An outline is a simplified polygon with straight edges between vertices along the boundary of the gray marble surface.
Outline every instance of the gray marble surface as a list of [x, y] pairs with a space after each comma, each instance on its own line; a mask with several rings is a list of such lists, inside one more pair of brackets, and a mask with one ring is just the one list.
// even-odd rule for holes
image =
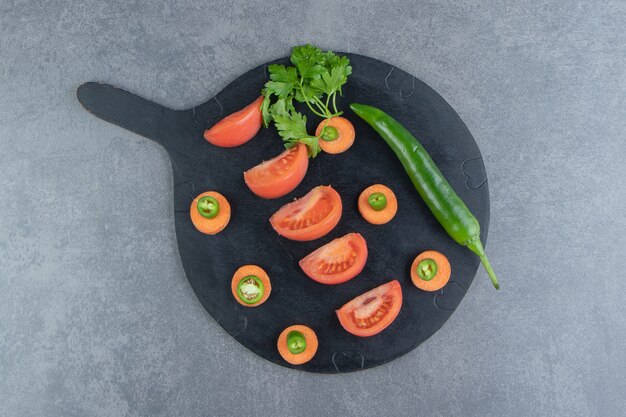
[[[626, 3], [622, 1], [473, 1], [288, 1], [260, 2], [234, 0], [202, 3], [183, 0], [137, 2], [0, 1], [0, 416], [217, 416], [246, 415], [273, 416], [622, 416], [626, 407], [626, 41]], [[89, 116], [75, 99], [75, 87], [87, 80], [108, 82], [174, 108], [187, 108], [204, 101], [245, 70], [288, 53], [290, 46], [306, 42], [380, 58], [412, 73], [436, 89], [461, 115], [481, 147], [489, 179], [493, 209], [487, 251], [501, 279], [502, 290], [496, 293], [482, 269], [456, 313], [440, 331], [415, 351], [385, 366], [354, 374], [330, 376], [303, 373], [276, 366], [255, 356], [227, 335], [202, 308], [187, 282], [177, 253], [172, 208], [172, 178], [167, 154], [158, 145]], [[148, 206], [155, 216], [139, 215]]]

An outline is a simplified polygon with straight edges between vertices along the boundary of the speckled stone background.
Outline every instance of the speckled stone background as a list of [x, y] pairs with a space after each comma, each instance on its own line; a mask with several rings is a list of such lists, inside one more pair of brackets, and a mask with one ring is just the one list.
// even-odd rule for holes
[[[0, 5], [0, 416], [223, 416], [255, 414], [261, 416], [623, 416], [626, 400], [626, 7], [625, 1], [519, 1], [515, 7], [504, 1], [275, 1], [271, 2], [233, 1], [78, 2], [1, 0]], [[227, 335], [203, 309], [186, 281], [177, 251], [172, 210], [172, 180], [167, 153], [157, 145], [85, 113], [75, 98], [75, 87], [87, 80], [108, 82], [174, 108], [187, 108], [202, 102], [242, 72], [268, 60], [288, 54], [290, 46], [303, 42], [373, 56], [409, 71], [436, 89], [461, 115], [482, 149], [493, 203], [487, 251], [501, 279], [503, 289], [496, 293], [482, 269], [451, 321], [417, 350], [385, 366], [353, 374], [331, 376], [303, 373], [276, 366], [252, 354]], [[153, 216], [139, 215], [148, 207]]]

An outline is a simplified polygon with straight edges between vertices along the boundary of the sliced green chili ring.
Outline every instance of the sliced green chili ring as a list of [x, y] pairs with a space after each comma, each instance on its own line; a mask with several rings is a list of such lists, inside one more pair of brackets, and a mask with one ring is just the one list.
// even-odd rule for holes
[[220, 206], [218, 200], [211, 196], [204, 196], [198, 200], [197, 207], [199, 213], [202, 216], [209, 219], [215, 218], [220, 212]]
[[372, 209], [376, 211], [380, 211], [384, 210], [387, 206], [387, 201], [386, 197], [383, 193], [379, 192], [376, 192], [371, 194], [368, 198], [368, 203]]
[[262, 299], [265, 290], [264, 285], [262, 281], [259, 277], [253, 275], [249, 275], [242, 278], [239, 282], [237, 286], [237, 293], [239, 297], [244, 303], [249, 304], [254, 304], [258, 302]]
[[299, 331], [295, 330], [288, 333], [286, 340], [287, 347], [290, 353], [295, 354], [300, 354], [306, 350], [306, 340], [304, 334]]
[[338, 139], [339, 135], [338, 129], [333, 126], [325, 126], [322, 132], [321, 139], [328, 142], [333, 141]]
[[427, 258], [420, 261], [417, 267], [417, 273], [420, 278], [426, 281], [430, 281], [436, 276], [437, 272], [437, 263], [433, 259]]

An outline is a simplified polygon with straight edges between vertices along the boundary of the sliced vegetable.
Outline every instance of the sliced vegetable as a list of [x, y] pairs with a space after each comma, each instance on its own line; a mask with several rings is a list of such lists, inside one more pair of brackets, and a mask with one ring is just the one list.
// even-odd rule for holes
[[244, 173], [244, 180], [251, 191], [258, 196], [267, 199], [274, 199], [285, 195], [292, 191], [301, 183], [308, 169], [308, 162], [307, 147], [303, 144], [299, 144], [289, 149], [272, 159], [264, 162], [252, 168]]
[[211, 196], [205, 196], [200, 198], [197, 205], [197, 208], [201, 216], [206, 217], [204, 218], [210, 219], [215, 218], [219, 213], [220, 208], [218, 200]]
[[293, 365], [299, 365], [310, 361], [316, 354], [318, 347], [318, 340], [316, 334], [310, 327], [303, 325], [293, 325], [286, 328], [280, 335], [277, 342], [277, 347], [280, 354], [284, 360]]
[[339, 238], [335, 239], [311, 253], [304, 258], [298, 263], [307, 276], [314, 280], [323, 284], [339, 284], [347, 281], [358, 275], [364, 268], [368, 255], [367, 245], [365, 239], [358, 233], [351, 233]]
[[384, 185], [380, 184], [375, 184], [365, 189], [360, 195], [358, 201], [358, 207], [359, 211], [365, 220], [372, 224], [379, 225], [387, 223], [395, 217], [398, 209], [398, 205], [396, 197], [392, 190]]
[[252, 139], [258, 132], [262, 125], [262, 118], [261, 105], [263, 101], [262, 95], [252, 103], [240, 110], [225, 117], [209, 129], [204, 131], [204, 138], [209, 142], [217, 146], [224, 147], [234, 147], [242, 145]]
[[252, 275], [248, 275], [240, 280], [237, 286], [237, 294], [240, 300], [247, 304], [256, 304], [262, 297], [264, 293], [264, 286], [260, 278], [256, 276]]
[[437, 273], [437, 263], [433, 259], [427, 258], [429, 259], [424, 259], [419, 262], [416, 268], [417, 274], [422, 280], [429, 281], [435, 277]]
[[208, 191], [197, 196], [193, 201], [190, 208], [190, 217], [193, 224], [200, 232], [211, 235], [217, 234], [225, 228], [229, 222], [231, 214], [231, 206], [223, 195], [214, 191]]
[[302, 332], [295, 330], [291, 330], [287, 335], [287, 341], [286, 339], [288, 349], [290, 353], [295, 354], [303, 353], [306, 349], [306, 339]]
[[339, 194], [330, 186], [318, 186], [302, 197], [281, 207], [270, 219], [271, 225], [278, 234], [290, 240], [303, 241], [309, 241], [322, 237], [331, 231], [339, 222], [342, 212], [342, 203]]
[[437, 251], [429, 250], [418, 255], [413, 262], [411, 268], [411, 279], [415, 286], [425, 291], [436, 291], [442, 288], [448, 283], [451, 273], [451, 266], [446, 256]]
[[239, 268], [234, 274], [231, 283], [232, 294], [237, 302], [247, 307], [256, 307], [264, 303], [268, 298], [271, 292], [271, 285], [269, 277], [265, 271], [261, 267], [254, 265], [246, 265]]
[[320, 137], [319, 145], [324, 152], [331, 154], [336, 154], [341, 153], [347, 150], [353, 145], [355, 138], [355, 132], [354, 127], [350, 121], [343, 117], [336, 116], [324, 120], [319, 124], [316, 131], [316, 136]]
[[479, 257], [491, 280], [494, 287], [498, 290], [499, 286], [497, 278], [486, 256], [480, 237], [480, 224], [448, 182], [425, 149], [413, 135], [397, 121], [387, 114], [374, 107], [360, 104], [350, 104], [351, 109], [376, 130], [396, 154], [419, 194], [439, 222], [450, 236], [459, 244], [467, 247]]
[[376, 211], [380, 211], [384, 210], [387, 206], [387, 200], [385, 194], [384, 194], [380, 192], [376, 192], [371, 194], [370, 194], [367, 200], [369, 205], [372, 209]]
[[402, 292], [400, 284], [397, 280], [393, 280], [361, 295], [355, 298], [336, 311], [336, 313], [343, 328], [350, 333], [356, 336], [363, 337], [368, 337], [378, 334], [390, 325], [398, 315], [401, 309], [402, 303]]

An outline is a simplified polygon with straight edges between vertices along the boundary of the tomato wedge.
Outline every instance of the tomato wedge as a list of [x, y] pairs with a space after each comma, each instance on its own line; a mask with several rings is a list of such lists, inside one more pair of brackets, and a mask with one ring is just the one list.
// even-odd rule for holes
[[343, 328], [350, 333], [356, 336], [365, 337], [376, 335], [389, 326], [399, 314], [402, 304], [402, 292], [400, 284], [397, 280], [393, 280], [361, 295], [352, 300], [336, 311], [336, 313]]
[[330, 186], [318, 186], [302, 197], [281, 207], [270, 219], [271, 225], [278, 234], [288, 239], [298, 241], [309, 241], [322, 237], [331, 231], [339, 222], [342, 212], [342, 203], [339, 194]]
[[264, 96], [261, 96], [252, 103], [240, 110], [225, 117], [209, 129], [204, 131], [204, 138], [209, 142], [217, 146], [224, 147], [235, 147], [244, 144], [253, 138], [261, 128], [262, 122], [261, 104]]
[[302, 259], [299, 263], [300, 266], [307, 276], [314, 280], [323, 284], [339, 284], [347, 281], [353, 278], [363, 270], [368, 256], [368, 251], [365, 239], [358, 233], [351, 233], [339, 238], [338, 238], [319, 248]]
[[309, 159], [306, 145], [299, 143], [298, 145], [289, 149], [272, 159], [264, 162], [244, 172], [244, 180], [251, 191], [258, 196], [267, 199], [272, 199], [284, 196], [296, 188], [304, 178], [308, 168]]

